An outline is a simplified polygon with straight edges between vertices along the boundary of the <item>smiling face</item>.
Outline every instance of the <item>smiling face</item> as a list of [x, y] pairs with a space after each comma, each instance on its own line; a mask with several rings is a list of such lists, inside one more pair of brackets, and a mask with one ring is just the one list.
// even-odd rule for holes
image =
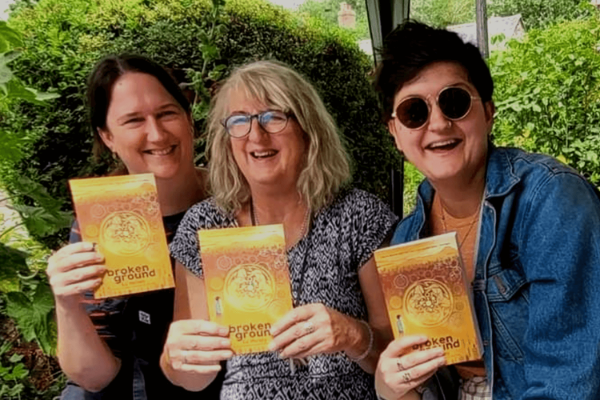
[[189, 116], [156, 78], [152, 75], [141, 73], [126, 73], [117, 80], [112, 88], [111, 99], [106, 118], [106, 129], [99, 130], [100, 135], [105, 144], [122, 160], [130, 174], [145, 173], [153, 173], [157, 179], [170, 179], [189, 168], [193, 168], [193, 140], [191, 120]]
[[[230, 138], [233, 156], [239, 168], [246, 179], [252, 190], [279, 188], [283, 190], [295, 190], [297, 181], [304, 164], [305, 155], [307, 144], [304, 133], [294, 118], [290, 116], [286, 127], [278, 133], [268, 133], [261, 128], [256, 119], [252, 119], [252, 126], [248, 135], [240, 138]], [[272, 108], [253, 99], [248, 99], [243, 90], [235, 90], [230, 94], [229, 115], [242, 113], [252, 115], [266, 111]]]
[[488, 134], [492, 131], [494, 107], [492, 101], [482, 104], [481, 99], [473, 99], [471, 110], [463, 119], [453, 122], [444, 116], [435, 100], [441, 90], [449, 86], [463, 87], [473, 96], [478, 97], [475, 87], [470, 83], [465, 69], [458, 64], [447, 62], [438, 62], [424, 68], [416, 78], [404, 85], [394, 98], [394, 111], [402, 100], [408, 97], [415, 96], [429, 99], [430, 111], [429, 119], [423, 127], [415, 130], [407, 129], [395, 117], [388, 122], [388, 129], [393, 136], [399, 150], [403, 151], [407, 159], [433, 183], [457, 179], [472, 179], [475, 175], [484, 173], [488, 143]]

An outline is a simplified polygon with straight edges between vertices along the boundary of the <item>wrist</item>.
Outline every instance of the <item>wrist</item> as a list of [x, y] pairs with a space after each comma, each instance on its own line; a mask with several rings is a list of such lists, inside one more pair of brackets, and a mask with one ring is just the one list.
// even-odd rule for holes
[[356, 339], [353, 340], [345, 351], [346, 355], [353, 361], [358, 362], [366, 358], [373, 348], [374, 340], [373, 332], [368, 322], [361, 320], [355, 320], [354, 318], [355, 333], [349, 336]]

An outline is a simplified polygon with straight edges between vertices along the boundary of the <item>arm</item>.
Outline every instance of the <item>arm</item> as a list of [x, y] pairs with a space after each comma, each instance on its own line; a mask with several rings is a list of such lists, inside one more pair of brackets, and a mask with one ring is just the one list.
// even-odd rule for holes
[[164, 374], [173, 384], [181, 386], [190, 391], [199, 391], [204, 389], [214, 380], [221, 368], [220, 361], [225, 360], [233, 356], [228, 329], [208, 321], [208, 312], [203, 278], [196, 277], [176, 261], [176, 281], [174, 315], [174, 321], [171, 325], [162, 355], [160, 359], [160, 364]]
[[[372, 256], [361, 268], [359, 272], [359, 280], [367, 308], [369, 323], [373, 331], [374, 339], [372, 348], [368, 355], [359, 364], [364, 370], [370, 373], [374, 373], [381, 353], [393, 338], [393, 336], [386, 310], [385, 299], [380, 285], [375, 263], [374, 259]], [[356, 358], [361, 354], [363, 354], [369, 343], [369, 337], [364, 335], [364, 329], [362, 329], [363, 334], [358, 334], [349, 337], [356, 339], [347, 350], [343, 350], [352, 358]]]
[[600, 368], [600, 298], [597, 291], [600, 280], [600, 201], [597, 193], [578, 176], [571, 173], [562, 173], [553, 176], [541, 184], [532, 195], [532, 199], [520, 226], [520, 258], [530, 283], [529, 292], [529, 314], [523, 344], [525, 377], [527, 388], [520, 399], [600, 399], [600, 380], [597, 375]]
[[105, 269], [102, 256], [94, 250], [93, 244], [81, 242], [68, 245], [61, 249], [50, 258], [47, 272], [54, 295], [56, 306], [56, 317], [58, 329], [58, 358], [61, 368], [67, 376], [83, 388], [92, 392], [100, 391], [112, 381], [120, 370], [121, 360], [115, 357], [110, 349], [100, 337], [82, 303], [83, 294], [98, 287]]

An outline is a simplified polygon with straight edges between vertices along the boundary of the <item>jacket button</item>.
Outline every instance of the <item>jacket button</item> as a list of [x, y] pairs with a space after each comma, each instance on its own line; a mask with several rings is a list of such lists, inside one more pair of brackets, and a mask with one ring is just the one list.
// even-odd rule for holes
[[488, 340], [484, 340], [483, 343], [484, 346], [489, 346], [489, 341]]

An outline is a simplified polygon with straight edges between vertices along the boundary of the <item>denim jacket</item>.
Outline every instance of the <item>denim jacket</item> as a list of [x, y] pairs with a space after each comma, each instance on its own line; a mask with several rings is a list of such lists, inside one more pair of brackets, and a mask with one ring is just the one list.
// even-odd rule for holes
[[[476, 259], [475, 276], [472, 286], [476, 313], [483, 343], [485, 364], [495, 400], [516, 399], [600, 399], [600, 192], [573, 170], [550, 157], [507, 148], [496, 148], [490, 145]], [[392, 245], [429, 236], [427, 221], [435, 190], [426, 180], [419, 188], [416, 209], [399, 224], [392, 239]], [[449, 399], [457, 393], [449, 393]]]

